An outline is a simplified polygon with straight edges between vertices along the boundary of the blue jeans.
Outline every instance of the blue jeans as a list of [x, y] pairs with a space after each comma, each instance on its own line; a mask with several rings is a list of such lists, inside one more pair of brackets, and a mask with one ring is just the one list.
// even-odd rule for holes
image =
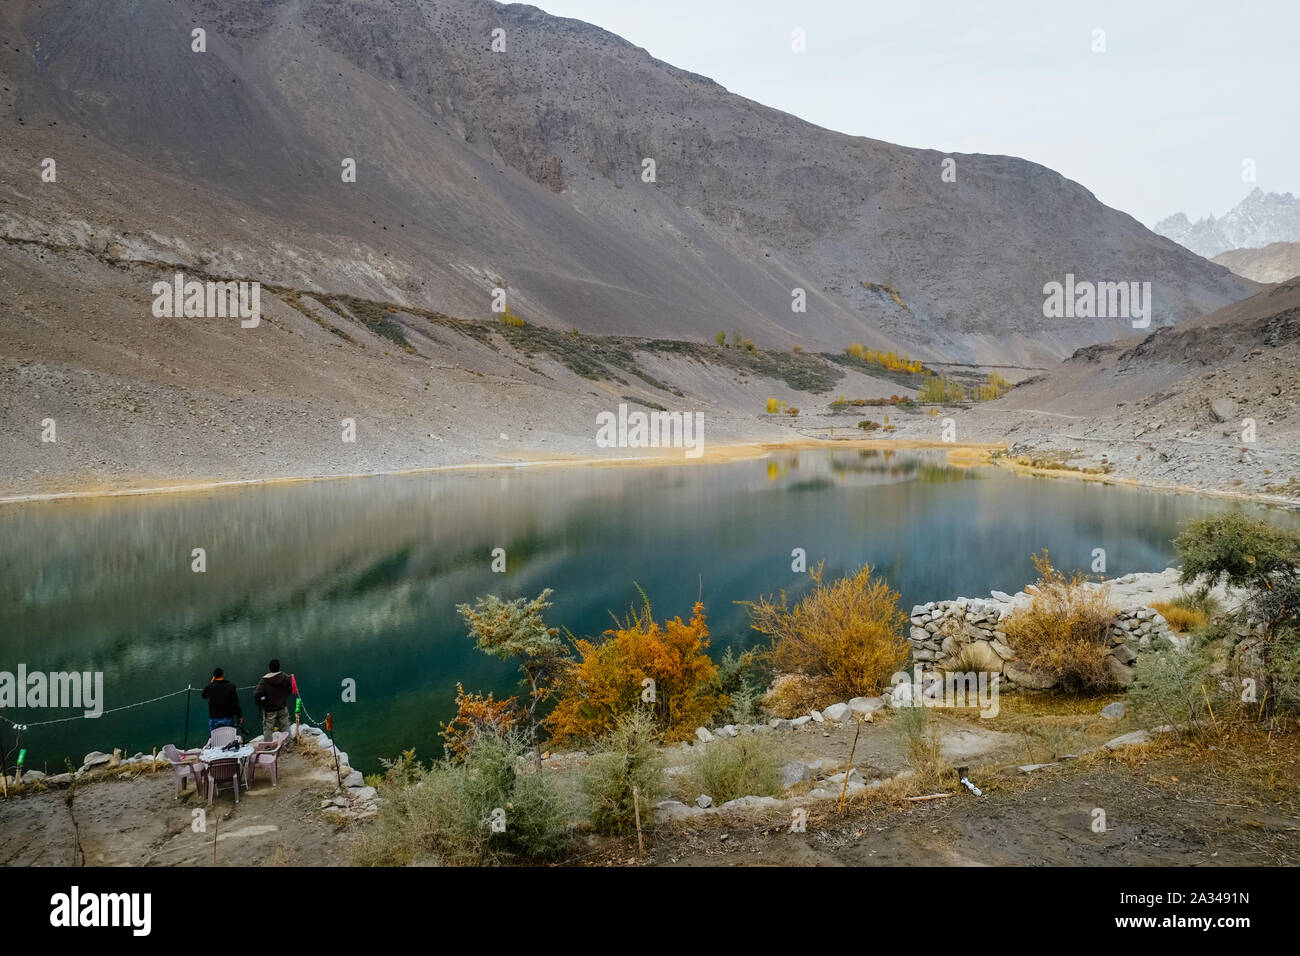
[[218, 727], [237, 727], [236, 718], [232, 717], [224, 718], [209, 718], [209, 727], [210, 733]]

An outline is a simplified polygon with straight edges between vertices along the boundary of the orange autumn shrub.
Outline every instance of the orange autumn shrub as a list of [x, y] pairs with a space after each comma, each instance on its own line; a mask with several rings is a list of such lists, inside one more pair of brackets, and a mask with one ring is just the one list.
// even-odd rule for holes
[[[574, 643], [580, 659], [572, 664], [560, 684], [558, 703], [545, 723], [555, 739], [592, 739], [613, 731], [621, 717], [639, 707], [649, 709], [661, 740], [668, 742], [685, 740], [729, 705], [729, 698], [719, 691], [717, 667], [707, 655], [709, 639], [703, 603], [695, 603], [689, 623], [677, 617], [661, 625], [652, 618], [648, 602], [642, 614], [631, 616], [621, 627], [607, 631], [600, 643], [578, 638]], [[650, 687], [646, 679], [653, 680], [653, 700], [648, 700]]]
[[524, 713], [518, 705], [516, 696], [498, 702], [490, 692], [486, 697], [480, 694], [466, 694], [458, 681], [456, 698], [457, 712], [451, 722], [440, 724], [446, 755], [457, 763], [464, 759], [474, 738], [484, 733], [500, 739], [523, 719]]

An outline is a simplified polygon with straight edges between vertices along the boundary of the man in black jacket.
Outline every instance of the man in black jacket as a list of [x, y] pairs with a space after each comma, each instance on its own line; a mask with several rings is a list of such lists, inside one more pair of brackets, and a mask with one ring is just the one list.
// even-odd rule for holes
[[269, 742], [276, 728], [286, 732], [291, 731], [287, 703], [292, 690], [291, 678], [280, 670], [280, 663], [278, 659], [272, 659], [269, 663], [269, 672], [261, 678], [254, 691], [254, 700], [262, 710], [263, 738]]
[[228, 726], [235, 727], [242, 721], [242, 710], [239, 703], [235, 685], [225, 679], [222, 668], [216, 667], [210, 682], [203, 690], [201, 696], [208, 700], [210, 732], [218, 727]]

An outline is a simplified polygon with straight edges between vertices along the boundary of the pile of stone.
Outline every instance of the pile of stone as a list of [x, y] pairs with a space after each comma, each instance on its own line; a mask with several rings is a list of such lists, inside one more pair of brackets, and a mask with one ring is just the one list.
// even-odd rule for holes
[[[322, 801], [321, 810], [334, 816], [355, 819], [364, 819], [375, 816], [379, 811], [379, 800], [376, 788], [365, 784], [362, 772], [351, 768], [348, 754], [340, 750], [337, 755], [343, 790], [340, 794]], [[334, 757], [334, 743], [321, 729], [303, 725], [301, 729], [301, 741], [304, 746], [314, 746], [333, 763]]]
[[[1048, 690], [1058, 685], [1053, 676], [1031, 669], [1018, 661], [1002, 627], [1003, 621], [1032, 602], [1032, 595], [1024, 591], [1015, 595], [993, 590], [989, 599], [959, 598], [914, 606], [911, 611], [909, 640], [913, 660], [938, 671], [983, 672], [1001, 675], [1000, 690], [1018, 687], [1034, 690]], [[1134, 606], [1118, 610], [1109, 633], [1110, 644], [1106, 665], [1118, 685], [1125, 688], [1133, 682], [1135, 672], [1133, 667], [1139, 652], [1165, 641], [1177, 646], [1178, 638], [1171, 633], [1163, 616], [1150, 607]]]

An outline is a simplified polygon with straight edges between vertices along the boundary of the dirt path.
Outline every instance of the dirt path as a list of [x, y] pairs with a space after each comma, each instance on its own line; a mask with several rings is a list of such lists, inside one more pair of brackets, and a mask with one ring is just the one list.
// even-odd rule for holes
[[[1300, 864], [1300, 793], [1296, 755], [1273, 757], [1258, 779], [1247, 779], [1206, 762], [1186, 747], [1133, 764], [1112, 758], [1091, 766], [1040, 772], [1029, 786], [989, 786], [983, 799], [966, 795], [916, 804], [911, 808], [835, 814], [832, 803], [809, 815], [806, 834], [790, 833], [785, 820], [741, 821], [693, 831], [680, 827], [662, 832], [649, 861], [654, 865], [719, 866], [865, 866], [888, 865], [969, 866], [1294, 866]], [[1105, 832], [1094, 831], [1097, 809], [1105, 812]]]
[[218, 865], [338, 865], [346, 862], [346, 832], [340, 833], [319, 810], [322, 800], [335, 794], [336, 782], [331, 766], [291, 751], [282, 757], [278, 787], [259, 777], [250, 791], [242, 792], [239, 804], [224, 790], [206, 812], [206, 833], [193, 830], [194, 811], [207, 806], [188, 786], [180, 801], [174, 798], [174, 782], [169, 770], [127, 778], [96, 781], [67, 790], [53, 790], [0, 801], [0, 865], [5, 866], [121, 866], [212, 866], [215, 837]]

